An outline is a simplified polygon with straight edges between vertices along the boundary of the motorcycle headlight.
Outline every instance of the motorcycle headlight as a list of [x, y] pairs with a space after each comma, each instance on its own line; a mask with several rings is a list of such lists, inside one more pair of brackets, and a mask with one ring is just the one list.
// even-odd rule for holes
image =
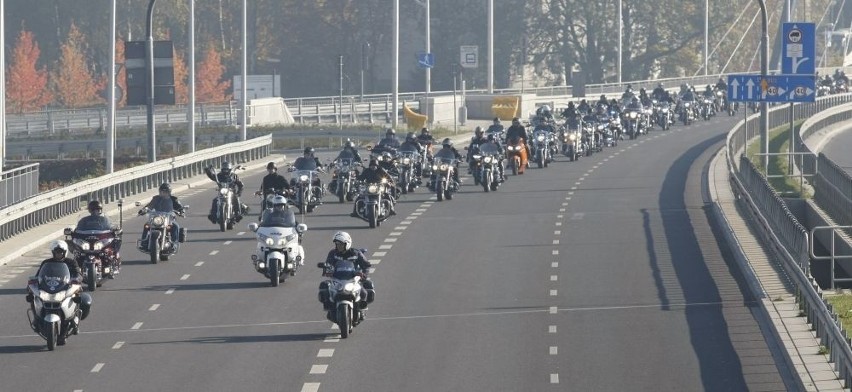
[[638, 114], [639, 113], [634, 112], [630, 112], [629, 115], [630, 118], [633, 119], [637, 118]]
[[687, 108], [691, 107], [690, 106], [690, 103], [686, 103], [683, 105]]
[[219, 189], [219, 193], [224, 196], [226, 196], [228, 193], [229, 189], [224, 187]]
[[91, 247], [89, 243], [80, 239], [74, 239], [73, 242], [81, 248], [79, 249], [81, 249], [85, 251], [89, 250]]
[[570, 134], [569, 136], [569, 140], [571, 141], [575, 141], [576, 139], [576, 134]]
[[309, 179], [307, 175], [300, 175], [299, 180], [303, 182], [309, 181], [307, 180]]
[[283, 248], [287, 243], [288, 241], [285, 236], [285, 238], [279, 239], [278, 243], [278, 247], [279, 247]]
[[410, 164], [410, 158], [406, 157], [402, 159], [402, 162], [405, 166], [406, 165]]
[[440, 170], [443, 171], [447, 171], [449, 167], [449, 165], [445, 164], [441, 164], [440, 166]]
[[98, 250], [98, 251], [103, 249], [104, 247], [104, 243], [99, 241], [94, 244], [94, 250]]
[[352, 291], [353, 293], [356, 288], [356, 285], [353, 283], [346, 283], [343, 288], [343, 291], [351, 293]]
[[660, 110], [664, 113], [667, 113], [669, 109], [667, 108], [663, 108]]
[[543, 135], [538, 135], [537, 138], [538, 141], [543, 142], [545, 140], [545, 136]]
[[432, 169], [434, 170], [438, 170], [438, 166], [436, 165], [432, 165]]
[[162, 216], [155, 216], [152, 220], [152, 224], [156, 227], [160, 227], [164, 225], [165, 223], [165, 218]]
[[491, 156], [488, 156], [483, 159], [483, 161], [486, 163], [491, 163], [493, 159]]
[[264, 262], [258, 262], [258, 265], [257, 263], [258, 268], [262, 269], [266, 267], [266, 266]]
[[478, 155], [473, 155], [472, 158], [476, 160], [478, 160], [482, 159], [482, 156], [477, 154]]
[[272, 238], [266, 238], [265, 240], [265, 244], [268, 246], [274, 246], [275, 242]]
[[367, 189], [368, 193], [372, 193], [373, 194], [378, 193], [379, 188], [378, 185], [374, 184], [370, 184]]

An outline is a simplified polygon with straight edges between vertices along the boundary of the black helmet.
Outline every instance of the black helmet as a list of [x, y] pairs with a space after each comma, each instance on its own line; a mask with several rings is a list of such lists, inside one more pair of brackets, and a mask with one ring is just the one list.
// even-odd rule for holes
[[421, 129], [421, 134], [425, 135], [429, 134], [429, 129], [425, 127]]
[[375, 158], [371, 158], [368, 163], [368, 167], [373, 166], [378, 166], [378, 162]]
[[232, 169], [232, 168], [231, 164], [227, 161], [225, 161], [222, 163], [221, 170], [222, 172], [226, 173], [230, 173]]
[[448, 148], [452, 147], [453, 144], [449, 137], [442, 140], [442, 145], [444, 148]]
[[660, 88], [664, 88], [664, 86], [662, 82], [660, 82], [657, 87]]
[[519, 118], [518, 117], [514, 117], [512, 120], [512, 123], [515, 124], [519, 124], [520, 122]]
[[159, 191], [162, 192], [164, 191], [170, 193], [172, 192], [172, 188], [171, 188], [170, 184], [166, 183], [162, 183], [159, 188]]
[[643, 87], [639, 89], [640, 93], [640, 94], [644, 94], [646, 91], [644, 87]]
[[500, 123], [500, 119], [499, 117], [495, 117], [493, 120], [494, 123]]
[[388, 128], [386, 132], [386, 137], [395, 136], [395, 130], [392, 128]]
[[406, 137], [406, 141], [410, 142], [414, 142], [416, 140], [416, 136], [414, 132], [409, 132]]
[[304, 154], [307, 155], [309, 155], [307, 154], [313, 155], [315, 151], [313, 147], [306, 147], [304, 150]]
[[475, 134], [478, 135], [482, 135], [484, 131], [483, 130], [480, 126], [477, 126], [475, 129]]
[[488, 141], [492, 141], [492, 143], [495, 139], [495, 135], [492, 133], [491, 133], [487, 135], [487, 139]]
[[607, 100], [606, 96], [607, 95], [603, 94], [600, 96], [600, 100], [605, 101]]
[[354, 142], [353, 142], [350, 140], [349, 140], [345, 143], [344, 147], [347, 148], [353, 148], [354, 150]]
[[88, 204], [87, 208], [90, 213], [95, 214], [95, 211], [99, 211], [98, 214], [101, 214], [103, 209], [101, 202], [97, 200], [93, 200], [88, 203]]
[[267, 165], [267, 170], [277, 170], [277, 168], [274, 163], [275, 162], [269, 162]]

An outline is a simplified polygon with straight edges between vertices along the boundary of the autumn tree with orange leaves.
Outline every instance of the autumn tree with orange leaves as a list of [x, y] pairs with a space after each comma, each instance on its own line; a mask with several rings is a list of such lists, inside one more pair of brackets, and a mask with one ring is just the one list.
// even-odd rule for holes
[[175, 92], [175, 100], [176, 104], [186, 104], [188, 101], [188, 70], [185, 58], [184, 58], [183, 53], [173, 49], [173, 69]]
[[[126, 106], [127, 91], [126, 80], [126, 66], [120, 66], [116, 75], [116, 83], [123, 93], [121, 99], [115, 104], [119, 107], [123, 107]], [[125, 64], [125, 53], [124, 40], [119, 37], [115, 44], [116, 52], [115, 58], [116, 64]]]
[[47, 89], [48, 73], [44, 67], [38, 69], [37, 64], [40, 54], [40, 50], [32, 32], [22, 30], [13, 49], [9, 68], [6, 75], [6, 98], [8, 110], [18, 112], [30, 111], [39, 109], [52, 101], [52, 93]]
[[228, 91], [232, 83], [228, 80], [223, 80], [223, 76], [225, 68], [221, 60], [220, 54], [216, 49], [213, 41], [210, 41], [207, 46], [206, 54], [203, 60], [198, 66], [196, 70], [196, 93], [197, 101], [201, 103], [208, 102], [221, 102], [231, 100], [231, 95]]
[[52, 79], [55, 94], [58, 104], [68, 108], [77, 108], [95, 104], [103, 101], [98, 94], [105, 86], [106, 78], [102, 76], [96, 78], [91, 72], [86, 60], [84, 51], [86, 43], [84, 35], [72, 22], [66, 41], [60, 47], [60, 58], [56, 66], [56, 70]]

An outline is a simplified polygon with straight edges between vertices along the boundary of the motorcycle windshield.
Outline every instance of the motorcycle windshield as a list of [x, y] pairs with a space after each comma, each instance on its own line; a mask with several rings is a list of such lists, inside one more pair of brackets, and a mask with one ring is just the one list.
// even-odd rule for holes
[[442, 149], [435, 153], [434, 155], [434, 159], [439, 159], [446, 162], [447, 163], [453, 163], [455, 160], [455, 154], [449, 149]]
[[75, 231], [79, 233], [88, 234], [105, 234], [101, 232], [111, 231], [111, 225], [108, 219], [103, 216], [88, 216], [81, 219], [77, 224]]
[[53, 293], [57, 292], [69, 284], [71, 276], [70, 275], [70, 271], [65, 263], [61, 262], [49, 262], [43, 264], [40, 269], [38, 275], [39, 289]]
[[318, 168], [315, 159], [297, 159], [294, 165], [294, 168], [299, 171], [314, 171]]
[[398, 152], [400, 156], [415, 156], [417, 155], [417, 151], [416, 147], [409, 145], [403, 144], [400, 148]]
[[357, 270], [354, 263], [351, 261], [345, 260], [347, 261], [339, 261], [331, 277], [338, 280], [350, 280], [354, 279], [357, 274]]
[[283, 211], [278, 211], [272, 210], [264, 212], [260, 227], [296, 227], [295, 213], [288, 209]]
[[354, 160], [355, 156], [353, 152], [347, 149], [341, 150], [337, 158], [338, 161], [342, 161], [347, 160], [351, 163], [352, 160]]
[[293, 172], [292, 173], [292, 179], [296, 180], [297, 181], [307, 181], [311, 180], [315, 175], [316, 177], [316, 171], [312, 170], [298, 170]]
[[496, 145], [492, 143], [483, 143], [480, 147], [480, 153], [483, 155], [495, 155], [499, 154], [499, 151]]

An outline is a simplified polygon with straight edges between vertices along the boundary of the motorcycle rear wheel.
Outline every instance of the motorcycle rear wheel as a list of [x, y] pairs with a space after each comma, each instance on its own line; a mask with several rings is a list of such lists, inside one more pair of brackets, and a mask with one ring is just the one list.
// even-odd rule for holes
[[97, 283], [96, 276], [96, 272], [94, 268], [89, 268], [86, 274], [86, 278], [87, 290], [92, 292], [96, 290]]

